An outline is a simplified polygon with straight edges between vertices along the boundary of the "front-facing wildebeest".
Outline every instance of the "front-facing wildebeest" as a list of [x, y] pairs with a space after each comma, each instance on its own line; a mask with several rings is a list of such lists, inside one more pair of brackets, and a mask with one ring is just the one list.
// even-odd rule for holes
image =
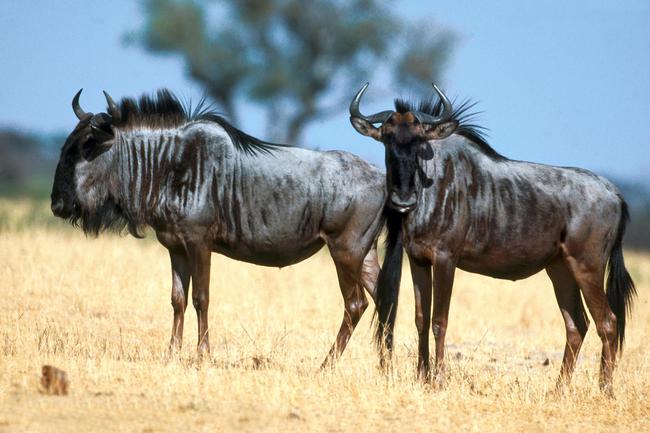
[[96, 235], [105, 229], [128, 230], [133, 236], [140, 236], [143, 228], [152, 227], [159, 241], [169, 250], [172, 272], [172, 303], [174, 314], [170, 348], [181, 347], [184, 315], [187, 304], [190, 280], [192, 284], [192, 301], [198, 315], [198, 355], [209, 353], [208, 326], [209, 283], [211, 252], [218, 252], [235, 259], [267, 266], [282, 267], [296, 263], [314, 254], [327, 243], [335, 264], [345, 308], [342, 324], [324, 365], [332, 364], [342, 352], [368, 304], [363, 288], [374, 298], [376, 280], [379, 270], [376, 251], [376, 238], [384, 222], [385, 185], [383, 172], [348, 152], [321, 152], [268, 143], [247, 135], [216, 114], [205, 109], [187, 110], [168, 90], [160, 90], [155, 97], [143, 96], [137, 101], [127, 97], [117, 104], [106, 94], [108, 112], [95, 114], [86, 112], [79, 105], [80, 92], [74, 97], [72, 105], [79, 122], [64, 144], [55, 174], [51, 206], [54, 214], [82, 227], [84, 232]]
[[[490, 147], [476, 127], [468, 123], [470, 104], [466, 103], [455, 109], [445, 95], [435, 87], [439, 99], [422, 102], [417, 106], [397, 99], [394, 111], [385, 111], [368, 117], [360, 114], [359, 103], [367, 84], [354, 97], [350, 106], [351, 123], [357, 131], [383, 143], [385, 147], [388, 205], [403, 215], [402, 223], [389, 224], [389, 247], [382, 273], [400, 270], [392, 261], [401, 262], [402, 244], [408, 253], [416, 297], [416, 324], [419, 335], [419, 376], [429, 377], [428, 333], [430, 324], [432, 282], [433, 286], [433, 334], [436, 342], [435, 381], [442, 382], [444, 369], [444, 343], [455, 268], [498, 278], [514, 280], [525, 278], [544, 269], [551, 279], [566, 328], [566, 344], [558, 385], [568, 384], [588, 325], [580, 293], [584, 298], [602, 342], [600, 386], [610, 393], [617, 351], [623, 344], [626, 320], [635, 290], [623, 260], [622, 241], [628, 216], [627, 206], [617, 189], [606, 179], [582, 169], [557, 167], [507, 159]], [[400, 275], [393, 275], [393, 284], [379, 285], [376, 300], [378, 317], [377, 342], [386, 346], [390, 354]], [[608, 262], [607, 291], [602, 290]]]

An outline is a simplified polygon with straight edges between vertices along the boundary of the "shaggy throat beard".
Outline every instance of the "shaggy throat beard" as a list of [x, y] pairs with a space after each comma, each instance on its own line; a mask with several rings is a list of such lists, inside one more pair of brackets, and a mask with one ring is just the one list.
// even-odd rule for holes
[[76, 227], [80, 227], [86, 235], [98, 236], [101, 232], [109, 231], [118, 233], [122, 232], [127, 227], [131, 233], [131, 223], [118, 204], [109, 199], [105, 201], [97, 207], [93, 209], [87, 209], [75, 202], [74, 207], [73, 214], [69, 219], [70, 223]]

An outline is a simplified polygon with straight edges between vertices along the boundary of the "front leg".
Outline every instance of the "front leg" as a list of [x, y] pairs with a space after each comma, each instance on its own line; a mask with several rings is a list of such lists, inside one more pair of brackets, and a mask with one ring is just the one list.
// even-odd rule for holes
[[182, 343], [184, 319], [184, 315], [187, 305], [188, 294], [191, 274], [188, 258], [184, 251], [174, 251], [170, 249], [169, 252], [171, 262], [172, 276], [172, 286], [171, 301], [174, 313], [172, 332], [170, 344], [170, 353], [180, 350]]
[[432, 330], [435, 339], [436, 347], [435, 373], [434, 380], [438, 385], [442, 385], [444, 382], [445, 363], [444, 362], [445, 338], [455, 270], [455, 265], [447, 253], [436, 253], [434, 260], [434, 297], [433, 320]]
[[198, 344], [197, 349], [199, 357], [202, 358], [210, 353], [208, 329], [209, 287], [211, 251], [201, 244], [194, 246], [188, 246], [187, 250], [190, 263], [192, 282], [192, 300], [197, 314], [198, 328]]
[[409, 257], [410, 266], [414, 288], [415, 298], [415, 321], [419, 339], [418, 364], [418, 378], [422, 381], [428, 381], [430, 372], [429, 351], [429, 332], [431, 320], [431, 303], [432, 285], [431, 264], [419, 262]]

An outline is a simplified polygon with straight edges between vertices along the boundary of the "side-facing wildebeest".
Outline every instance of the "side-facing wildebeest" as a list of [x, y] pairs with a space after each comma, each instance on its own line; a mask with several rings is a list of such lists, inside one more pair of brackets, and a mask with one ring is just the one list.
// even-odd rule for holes
[[[436, 343], [435, 382], [442, 383], [444, 370], [444, 343], [455, 268], [503, 279], [522, 279], [545, 269], [552, 282], [566, 328], [566, 344], [558, 385], [568, 384], [589, 324], [581, 298], [582, 293], [602, 342], [600, 385], [607, 393], [612, 391], [612, 375], [618, 350], [623, 345], [626, 320], [636, 290], [624, 264], [622, 242], [628, 215], [627, 205], [614, 185], [605, 179], [583, 169], [558, 167], [507, 159], [489, 146], [478, 127], [471, 124], [470, 103], [464, 103], [456, 108], [436, 86], [437, 98], [416, 105], [397, 99], [394, 110], [365, 117], [359, 110], [360, 100], [367, 86], [367, 82], [351, 101], [350, 121], [357, 132], [384, 143], [388, 205], [403, 215], [402, 221], [394, 224], [388, 219], [389, 245], [382, 272], [399, 272], [400, 266], [389, 265], [392, 260], [401, 262], [402, 246], [407, 250], [415, 290], [416, 308], [415, 320], [419, 338], [418, 374], [423, 378], [429, 378], [429, 333], [433, 285], [433, 333]], [[391, 277], [393, 283], [379, 286], [376, 301], [378, 319], [377, 342], [391, 351], [400, 275]], [[608, 263], [607, 292], [603, 287]]]
[[107, 112], [95, 114], [83, 111], [79, 103], [80, 90], [71, 103], [79, 122], [64, 144], [54, 178], [51, 207], [54, 214], [80, 226], [85, 233], [96, 235], [105, 230], [127, 230], [138, 238], [145, 227], [152, 227], [159, 241], [169, 250], [172, 272], [172, 304], [174, 314], [170, 349], [180, 348], [190, 280], [192, 284], [192, 300], [198, 317], [198, 354], [209, 353], [208, 320], [210, 260], [212, 252], [259, 265], [281, 267], [294, 264], [314, 254], [326, 243], [334, 261], [344, 302], [343, 320], [335, 341], [323, 365], [330, 365], [340, 356], [368, 303], [363, 288], [374, 298], [379, 267], [377, 260], [376, 239], [384, 223], [385, 177], [382, 171], [348, 152], [321, 152], [269, 143], [247, 135], [201, 104], [193, 110], [185, 108], [169, 90], [159, 90], [156, 96], [143, 96], [137, 101], [128, 97], [116, 104], [106, 92]]

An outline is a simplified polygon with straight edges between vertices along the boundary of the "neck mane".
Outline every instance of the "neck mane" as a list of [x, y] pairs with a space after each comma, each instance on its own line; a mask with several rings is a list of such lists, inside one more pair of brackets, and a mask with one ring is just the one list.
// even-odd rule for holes
[[288, 147], [288, 145], [268, 142], [249, 135], [234, 126], [208, 104], [204, 97], [194, 108], [190, 104], [184, 104], [169, 89], [159, 89], [155, 95], [142, 95], [137, 101], [133, 98], [123, 98], [118, 105], [121, 113], [122, 121], [115, 127], [121, 131], [136, 131], [140, 129], [150, 129], [157, 130], [178, 128], [195, 121], [204, 121], [216, 123], [225, 130], [237, 150], [246, 154], [253, 155], [264, 153], [270, 153], [275, 149], [281, 147]]

